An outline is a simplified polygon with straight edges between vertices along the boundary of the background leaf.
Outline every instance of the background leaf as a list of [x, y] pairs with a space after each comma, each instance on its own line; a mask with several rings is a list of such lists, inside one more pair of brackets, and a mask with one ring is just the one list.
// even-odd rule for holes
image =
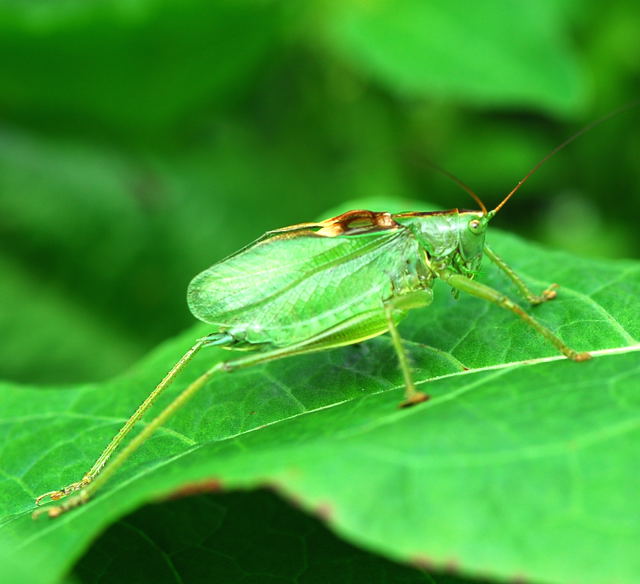
[[[6, 386], [2, 390], [3, 433], [2, 474], [4, 481], [2, 548], [47, 568], [51, 582], [65, 572], [99, 530], [143, 502], [201, 480], [231, 489], [271, 485], [310, 511], [318, 513], [344, 538], [393, 558], [441, 569], [453, 565], [470, 574], [564, 582], [632, 582], [639, 567], [632, 552], [639, 522], [633, 475], [636, 462], [638, 343], [640, 324], [633, 308], [640, 286], [640, 266], [634, 262], [599, 262], [543, 251], [507, 235], [491, 232], [491, 242], [533, 286], [542, 287], [555, 280], [563, 285], [559, 299], [535, 309], [537, 316], [578, 349], [602, 351], [594, 360], [579, 365], [563, 359], [525, 326], [499, 309], [467, 297], [457, 302], [439, 285], [434, 307], [413, 313], [402, 326], [419, 379], [433, 398], [428, 404], [407, 410], [396, 409], [403, 390], [389, 341], [385, 336], [358, 346], [276, 362], [215, 380], [143, 448], [93, 502], [53, 522], [33, 522], [29, 516], [34, 495], [77, 478], [148, 389], [206, 327], [201, 326], [162, 347], [128, 375], [104, 384], [50, 391], [39, 397], [40, 412], [34, 416], [29, 406], [35, 390]], [[162, 404], [208, 364], [229, 353], [209, 350], [199, 355]], [[509, 289], [502, 276], [488, 267], [484, 280], [503, 289]], [[601, 554], [596, 565], [593, 561], [595, 548]]]
[[104, 584], [126, 580], [130, 582], [174, 582], [178, 579], [194, 584], [211, 581], [212, 577], [228, 582], [282, 583], [287, 582], [359, 582], [364, 578], [373, 583], [390, 583], [459, 584], [464, 581], [449, 575], [433, 576], [411, 567], [401, 565], [354, 547], [341, 540], [324, 527], [319, 520], [294, 509], [280, 498], [265, 490], [194, 497], [147, 506], [117, 523], [98, 539], [88, 554], [81, 561], [74, 572], [82, 583], [100, 582]]
[[567, 2], [538, 2], [534, 4], [502, 0], [469, 3], [464, 1], [376, 0], [372, 2], [351, 1], [337, 3], [336, 16], [330, 27], [331, 40], [351, 58], [395, 91], [407, 95], [434, 95], [440, 98], [464, 99], [481, 104], [533, 105], [556, 112], [574, 111], [583, 103], [584, 91], [577, 60], [561, 33], [571, 16]]
[[56, 122], [56, 117], [75, 118], [76, 123], [85, 116], [101, 127], [115, 127], [116, 131], [150, 132], [173, 125], [187, 113], [206, 108], [213, 98], [218, 102], [235, 98], [244, 90], [256, 69], [274, 48], [283, 28], [298, 11], [284, 3], [244, 0], [237, 2], [169, 1], [145, 0], [138, 2], [107, 1], [89, 4], [73, 0], [58, 6], [40, 4], [36, 6], [7, 2], [0, 7], [0, 51], [13, 57], [3, 61], [0, 72], [4, 87], [0, 99], [4, 109], [21, 118], [35, 116]]

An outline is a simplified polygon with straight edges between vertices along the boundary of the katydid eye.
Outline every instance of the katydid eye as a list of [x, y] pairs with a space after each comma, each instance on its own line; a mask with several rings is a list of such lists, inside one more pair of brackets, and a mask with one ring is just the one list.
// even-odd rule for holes
[[481, 221], [476, 219], [469, 221], [469, 229], [474, 233], [479, 233], [481, 229]]

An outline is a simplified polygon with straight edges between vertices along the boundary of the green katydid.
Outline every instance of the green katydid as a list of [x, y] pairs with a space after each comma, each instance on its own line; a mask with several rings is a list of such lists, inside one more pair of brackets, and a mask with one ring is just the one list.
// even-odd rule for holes
[[[442, 170], [469, 193], [480, 206], [479, 211], [453, 209], [448, 211], [391, 213], [356, 210], [319, 222], [305, 223], [274, 230], [196, 276], [188, 287], [188, 305], [195, 317], [213, 326], [213, 332], [195, 342], [130, 417], [82, 479], [61, 489], [45, 493], [36, 499], [37, 506], [46, 498], [55, 501], [76, 493], [59, 505], [43, 509], [51, 518], [88, 501], [139, 446], [215, 375], [283, 358], [354, 344], [389, 332], [404, 378], [405, 396], [401, 406], [412, 406], [428, 398], [414, 387], [408, 359], [396, 326], [409, 310], [430, 305], [434, 281], [441, 278], [456, 294], [460, 291], [485, 299], [514, 313], [547, 339], [570, 360], [585, 361], [591, 354], [574, 350], [504, 294], [474, 280], [485, 254], [513, 283], [528, 302], [535, 305], [556, 297], [555, 284], [536, 296], [519, 276], [484, 243], [489, 221], [540, 166], [563, 147], [593, 127], [630, 106], [624, 107], [590, 124], [548, 153], [493, 210], [488, 211], [477, 195], [456, 177]], [[114, 457], [113, 455], [129, 432], [197, 352], [209, 346], [249, 350], [245, 355], [215, 364], [191, 383]]]

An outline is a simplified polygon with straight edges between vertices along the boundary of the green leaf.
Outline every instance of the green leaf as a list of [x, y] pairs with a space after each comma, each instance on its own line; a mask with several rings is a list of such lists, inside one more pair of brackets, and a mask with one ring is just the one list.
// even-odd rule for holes
[[[80, 478], [125, 419], [174, 362], [208, 327], [199, 326], [162, 346], [128, 374], [108, 382], [45, 392], [9, 384], [0, 385], [0, 437], [3, 447], [0, 462], [0, 552], [26, 564], [48, 582], [58, 581], [102, 529], [142, 504], [182, 489], [214, 484], [223, 489], [247, 489], [268, 485], [322, 517], [335, 532], [349, 541], [393, 559], [443, 569], [454, 565], [465, 574], [559, 582], [635, 582], [640, 565], [635, 549], [640, 530], [640, 513], [635, 480], [638, 458], [640, 320], [635, 309], [640, 291], [640, 263], [631, 261], [595, 261], [539, 249], [512, 236], [491, 231], [490, 244], [536, 289], [555, 281], [561, 285], [558, 299], [533, 309], [537, 317], [578, 350], [595, 351], [593, 360], [577, 364], [557, 356], [548, 344], [512, 315], [474, 298], [453, 299], [444, 285], [436, 285], [436, 299], [431, 308], [413, 311], [401, 327], [415, 367], [415, 378], [433, 399], [409, 410], [397, 410], [403, 383], [387, 336], [343, 349], [283, 360], [215, 379], [146, 444], [90, 503], [54, 521], [30, 519], [34, 496]], [[231, 354], [209, 348], [201, 352], [154, 409], [158, 411], [206, 367]], [[481, 280], [511, 294], [513, 290], [503, 276], [487, 265]]]
[[[111, 375], [114, 370], [121, 370], [131, 362], [131, 356], [140, 350], [120, 328], [63, 293], [52, 281], [43, 282], [0, 254], [0, 295], [4, 304], [12, 309], [0, 311], [0, 328], [3, 340], [3, 349], [11, 352], [11, 359], [4, 363], [1, 374], [15, 378], [26, 372], [30, 372], [30, 380], [52, 386], [52, 370], [60, 376], [54, 382], [75, 380], [73, 374], [89, 379], [103, 379]], [[93, 359], [78, 358], [84, 351], [100, 353]], [[46, 358], [46, 364], [41, 361]]]
[[524, 105], [562, 114], [573, 112], [582, 105], [585, 95], [585, 83], [572, 50], [565, 41], [570, 14], [564, 3], [547, 1], [532, 3], [503, 0], [472, 2], [461, 0], [377, 0], [373, 2], [351, 1], [336, 2], [335, 13], [327, 28], [330, 41], [339, 51], [398, 93], [410, 96], [431, 96], [456, 99], [483, 105]]
[[4, 111], [20, 118], [64, 120], [62, 125], [83, 128], [92, 123], [102, 129], [111, 126], [129, 133], [133, 129], [147, 131], [172, 125], [213, 103], [218, 104], [244, 91], [257, 67], [279, 46], [286, 27], [296, 20], [301, 9], [280, 3], [251, 0], [210, 2], [201, 0], [124, 2], [113, 0], [92, 3], [70, 0], [61, 5], [10, 2], [0, 5], [0, 52], [12, 56], [0, 64], [0, 102]]

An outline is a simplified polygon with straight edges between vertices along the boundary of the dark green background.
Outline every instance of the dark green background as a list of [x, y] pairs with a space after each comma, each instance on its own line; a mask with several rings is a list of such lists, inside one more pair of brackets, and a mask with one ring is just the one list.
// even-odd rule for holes
[[[0, 9], [0, 378], [44, 385], [105, 379], [126, 369], [157, 343], [192, 323], [183, 295], [191, 276], [269, 229], [315, 218], [345, 200], [366, 196], [390, 196], [432, 201], [446, 208], [474, 206], [466, 193], [428, 168], [424, 161], [431, 159], [468, 182], [491, 207], [547, 152], [584, 124], [640, 96], [639, 11], [635, 2], [515, 1], [324, 0], [281, 2], [264, 0], [70, 1], [62, 2], [2, 2]], [[554, 247], [599, 257], [634, 257], [639, 245], [640, 109], [624, 113], [584, 136], [545, 165], [494, 221], [497, 225]]]

